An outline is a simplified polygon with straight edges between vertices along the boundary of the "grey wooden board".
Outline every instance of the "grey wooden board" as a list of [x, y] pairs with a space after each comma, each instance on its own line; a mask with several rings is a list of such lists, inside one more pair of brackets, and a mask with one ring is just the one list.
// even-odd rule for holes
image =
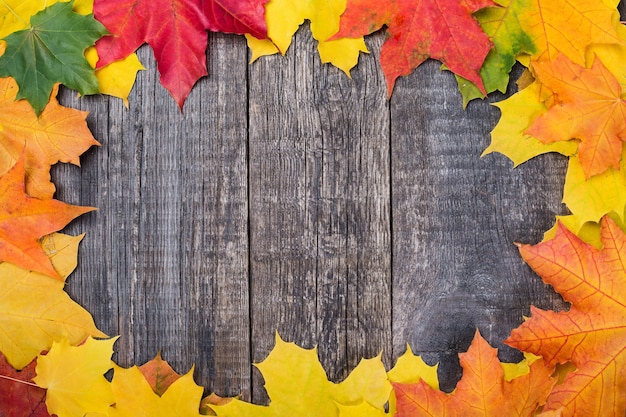
[[381, 354], [389, 368], [408, 343], [430, 363], [440, 362], [441, 387], [451, 391], [460, 375], [457, 353], [466, 350], [476, 328], [498, 349], [502, 360], [517, 360], [520, 356], [501, 342], [528, 315], [530, 303], [543, 308], [564, 308], [564, 302], [522, 263], [513, 242], [537, 242], [564, 208], [561, 201], [566, 159], [555, 155], [543, 156], [515, 168], [502, 154], [480, 158], [499, 113], [489, 102], [474, 102], [464, 111], [454, 78], [432, 61], [398, 82], [392, 99], [387, 100], [384, 80], [376, 57], [384, 38], [380, 33], [367, 39], [373, 55], [363, 55], [350, 80], [336, 68], [321, 64], [308, 29], [300, 29], [286, 57], [267, 57], [249, 65], [244, 38], [211, 33], [208, 57], [210, 76], [201, 80], [189, 96], [182, 113], [159, 82], [151, 50], [143, 46], [139, 56], [148, 70], [140, 73], [126, 110], [119, 100], [102, 97], [76, 98], [74, 92], [62, 92], [63, 104], [89, 111], [88, 123], [102, 146], [84, 154], [81, 168], [64, 165], [52, 169], [59, 200], [100, 208], [69, 225], [69, 233], [88, 233], [80, 247], [79, 267], [70, 280], [67, 291], [94, 315], [97, 325], [109, 335], [119, 335], [114, 360], [125, 366], [150, 360], [158, 351], [182, 374], [195, 364], [196, 381], [211, 391], [266, 402], [261, 376], [251, 364], [265, 359], [273, 345], [276, 330], [287, 340], [308, 348], [318, 345], [319, 356], [331, 380], [342, 380], [361, 358]]

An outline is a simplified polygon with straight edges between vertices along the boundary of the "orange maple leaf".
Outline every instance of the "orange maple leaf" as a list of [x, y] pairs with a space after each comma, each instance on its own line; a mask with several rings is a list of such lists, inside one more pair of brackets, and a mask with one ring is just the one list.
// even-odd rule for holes
[[18, 89], [16, 81], [9, 77], [0, 79], [0, 175], [5, 174], [23, 154], [27, 178], [26, 183], [26, 191], [31, 196], [45, 199], [52, 198], [56, 188], [50, 181], [49, 167], [58, 162], [67, 162], [79, 165], [79, 156], [93, 145], [100, 145], [92, 136], [85, 120], [88, 113], [59, 106], [55, 97], [58, 91], [58, 84], [54, 87], [50, 101], [38, 118], [29, 103], [24, 100], [15, 101]]
[[153, 359], [140, 366], [139, 369], [153, 390], [157, 395], [162, 396], [173, 383], [179, 379], [180, 379], [181, 375], [175, 372], [171, 367], [167, 361], [163, 360], [159, 352]]
[[533, 416], [537, 410], [544, 402], [555, 382], [551, 376], [552, 368], [546, 367], [541, 359], [532, 363], [528, 374], [517, 377], [510, 381], [505, 381], [503, 368], [497, 357], [497, 349], [491, 347], [477, 331], [467, 353], [459, 354], [461, 365], [463, 369], [463, 376], [452, 395], [431, 388], [424, 380], [413, 384], [403, 384], [393, 383], [397, 401], [397, 410], [396, 417], [411, 417], [426, 416], [449, 417], [524, 416]]
[[626, 237], [623, 231], [606, 216], [601, 222], [601, 233], [602, 249], [598, 249], [584, 242], [560, 223], [553, 239], [533, 246], [521, 245], [520, 251], [525, 261], [542, 277], [544, 282], [553, 286], [572, 306], [568, 312], [544, 311], [531, 306], [531, 318], [512, 332], [506, 343], [523, 351], [542, 356], [548, 365], [570, 362], [578, 369], [567, 375], [562, 384], [556, 386], [547, 401], [545, 410], [555, 410], [563, 406], [563, 416], [624, 416], [626, 412], [626, 290]]
[[554, 93], [554, 103], [547, 112], [536, 118], [526, 132], [546, 144], [574, 139], [580, 140], [578, 151], [580, 161], [587, 178], [605, 171], [611, 167], [619, 169], [623, 143], [626, 138], [626, 102], [622, 97], [623, 91], [619, 82], [597, 57], [589, 69], [574, 63], [563, 55], [559, 55], [554, 61], [533, 63], [533, 68], [539, 81]]
[[0, 178], [0, 261], [8, 261], [28, 270], [31, 270], [62, 279], [51, 264], [50, 260], [41, 247], [38, 239], [61, 229], [76, 217], [96, 208], [69, 205], [56, 200], [42, 200], [28, 196], [25, 192], [25, 176], [24, 159], [20, 158], [12, 169]]

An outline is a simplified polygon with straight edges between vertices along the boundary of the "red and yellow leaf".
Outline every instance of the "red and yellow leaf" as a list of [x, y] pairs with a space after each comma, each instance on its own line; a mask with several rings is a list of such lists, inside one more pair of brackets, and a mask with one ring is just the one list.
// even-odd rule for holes
[[605, 217], [601, 223], [601, 239], [603, 247], [598, 249], [586, 243], [560, 224], [553, 239], [533, 246], [521, 245], [520, 251], [525, 261], [541, 276], [545, 283], [552, 285], [572, 306], [568, 312], [543, 311], [532, 306], [530, 319], [512, 332], [506, 343], [521, 350], [542, 356], [550, 366], [570, 362], [578, 369], [568, 374], [563, 383], [555, 387], [546, 404], [546, 411], [563, 408], [563, 416], [623, 416], [626, 410], [626, 344], [626, 238], [624, 232], [611, 220]]

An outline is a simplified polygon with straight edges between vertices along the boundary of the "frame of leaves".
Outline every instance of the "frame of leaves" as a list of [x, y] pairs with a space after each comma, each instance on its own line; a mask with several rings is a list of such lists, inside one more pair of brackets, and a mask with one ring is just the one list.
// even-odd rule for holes
[[[450, 2], [449, 13], [481, 33], [456, 49], [457, 59], [435, 46], [423, 51], [417, 35], [396, 26], [395, 19], [414, 6], [410, 1], [383, 11], [372, 11], [367, 20], [358, 23], [367, 0], [353, 0], [344, 12], [310, 9], [295, 17], [295, 29], [305, 19], [311, 19], [314, 37], [320, 41], [322, 58], [348, 72], [365, 46], [361, 37], [387, 24], [393, 39], [380, 53], [390, 92], [396, 77], [411, 71], [428, 57], [437, 58], [456, 74], [465, 102], [501, 88], [516, 58], [530, 68], [518, 83], [521, 91], [498, 105], [503, 114], [486, 152], [501, 152], [518, 164], [545, 152], [558, 152], [570, 157], [564, 200], [572, 212], [538, 244], [519, 248], [526, 262], [573, 305], [569, 312], [553, 313], [531, 308], [532, 316], [505, 341], [528, 355], [520, 364], [500, 364], [493, 349], [477, 333], [468, 352], [460, 355], [465, 374], [452, 395], [439, 392], [435, 370], [408, 351], [388, 373], [378, 358], [363, 361], [340, 385], [328, 382], [314, 350], [304, 350], [277, 337], [276, 347], [260, 367], [273, 403], [259, 407], [236, 399], [222, 399], [213, 395], [202, 399], [202, 389], [193, 382], [192, 374], [178, 375], [159, 357], [140, 367], [124, 369], [114, 364], [113, 381], [106, 380], [115, 339], [96, 340], [104, 335], [94, 327], [92, 318], [62, 293], [63, 281], [74, 268], [79, 238], [50, 234], [90, 208], [73, 207], [53, 200], [47, 170], [58, 161], [78, 163], [78, 156], [96, 141], [81, 128], [72, 127], [82, 139], [76, 156], [30, 154], [24, 144], [21, 153], [10, 155], [0, 178], [2, 208], [0, 240], [7, 243], [18, 228], [36, 229], [27, 240], [12, 243], [18, 250], [0, 249], [0, 294], [15, 293], [44, 300], [52, 292], [58, 293], [44, 309], [60, 306], [80, 330], [76, 332], [42, 328], [28, 345], [1, 342], [0, 382], [8, 394], [0, 402], [1, 407], [12, 407], [9, 415], [131, 415], [140, 408], [152, 415], [206, 415], [303, 415], [312, 411], [323, 416], [448, 415], [506, 415], [622, 416], [626, 410], [626, 340], [624, 328], [626, 238], [623, 229], [626, 184], [622, 142], [626, 135], [626, 30], [619, 20], [616, 1], [556, 0], [545, 6], [541, 0]], [[37, 115], [27, 121], [43, 131], [59, 117], [54, 82], [45, 79], [34, 91], [27, 85], [41, 73], [21, 70], [16, 51], [33, 32], [53, 49], [55, 32], [67, 17], [80, 24], [87, 37], [67, 43], [81, 54], [105, 32], [90, 14], [92, 5], [88, 0], [51, 5], [33, 0], [22, 3], [34, 10], [28, 24], [18, 8], [10, 9], [22, 24], [0, 26], [0, 76], [6, 77], [0, 86], [8, 121], [0, 121], [2, 141], [11, 138], [12, 123], [33, 107]], [[281, 0], [251, 0], [241, 9], [202, 14], [200, 31], [211, 30], [247, 34], [254, 57], [287, 49], [293, 32], [279, 35], [287, 7]], [[74, 57], [70, 65], [86, 73], [85, 80], [55, 79], [85, 94], [104, 92], [126, 99], [133, 82], [122, 83], [104, 66], [91, 76], [97, 58], [93, 49], [86, 54], [93, 67]], [[98, 50], [104, 63], [126, 58], [114, 70], [133, 77], [141, 65], [130, 55], [138, 45], [117, 49], [109, 44]], [[304, 395], [281, 392], [280, 371], [292, 368], [291, 379], [302, 380]], [[264, 17], [262, 22], [250, 20], [241, 28], [226, 19], [253, 9]], [[177, 90], [166, 85], [181, 107], [196, 77]], [[462, 66], [465, 48], [478, 56], [480, 66]], [[408, 64], [395, 62], [390, 50], [402, 57], [416, 52], [419, 59]], [[0, 316], [14, 314], [21, 306], [6, 302], [0, 305]], [[54, 58], [31, 54], [37, 62], [54, 69]], [[24, 208], [32, 218], [26, 225], [17, 213]], [[107, 3], [102, 1], [99, 18], [107, 22]], [[64, 113], [64, 118], [84, 120], [85, 114]], [[403, 49], [391, 43], [407, 35]], [[48, 313], [27, 312], [41, 320]]]

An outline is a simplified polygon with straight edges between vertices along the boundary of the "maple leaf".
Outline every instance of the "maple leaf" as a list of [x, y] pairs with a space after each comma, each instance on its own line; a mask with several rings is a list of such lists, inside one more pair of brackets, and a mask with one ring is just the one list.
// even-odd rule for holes
[[[2, 262], [0, 266], [0, 327], [0, 350], [15, 369], [21, 369], [34, 359], [39, 353], [50, 348], [53, 342], [66, 338], [73, 344], [78, 344], [88, 336], [105, 337], [106, 335], [97, 329], [91, 315], [83, 308], [72, 300], [63, 289], [64, 283], [41, 274], [27, 271], [7, 262]], [[53, 234], [43, 238], [42, 245], [56, 269], [64, 280], [76, 268], [78, 247], [82, 236], [75, 237], [59, 234]]]
[[5, 357], [0, 352], [0, 394], [0, 414], [4, 417], [50, 417], [47, 411], [45, 403], [45, 390], [30, 382], [35, 375], [35, 371], [36, 361], [32, 361], [27, 367], [18, 372], [7, 362]]
[[126, 57], [144, 43], [148, 43], [153, 49], [161, 76], [161, 82], [172, 95], [181, 109], [191, 89], [198, 79], [207, 74], [205, 50], [207, 46], [207, 30], [241, 33], [251, 32], [260, 37], [265, 37], [266, 30], [262, 6], [266, 0], [229, 1], [199, 0], [95, 0], [94, 5], [94, 13], [97, 19], [104, 24], [113, 36], [104, 37], [97, 42], [96, 46], [100, 59], [97, 64], [97, 68]]
[[545, 144], [527, 133], [527, 129], [538, 116], [549, 111], [543, 102], [549, 98], [545, 95], [545, 91], [539, 83], [535, 82], [505, 100], [493, 104], [501, 110], [501, 117], [491, 133], [491, 142], [481, 156], [494, 152], [498, 152], [508, 157], [516, 166], [538, 155], [551, 152], [557, 152], [567, 156], [575, 155], [578, 146], [575, 141], [562, 141]]
[[578, 224], [583, 225], [588, 222], [598, 223], [603, 216], [611, 212], [616, 212], [622, 220], [625, 206], [626, 208], [626, 159], [626, 149], [623, 153], [620, 171], [611, 168], [601, 174], [586, 179], [582, 165], [576, 156], [570, 158], [565, 180], [563, 195], [563, 202], [567, 205]]
[[109, 409], [109, 416], [114, 417], [136, 417], [139, 409], [144, 415], [154, 417], [162, 416], [199, 417], [199, 407], [203, 391], [203, 388], [195, 384], [193, 380], [193, 368], [186, 374], [178, 378], [160, 395], [154, 392], [153, 388], [145, 378], [141, 370], [136, 366], [126, 369], [114, 365], [114, 374], [111, 386], [115, 397], [115, 405]]
[[576, 64], [563, 55], [558, 55], [555, 61], [537, 62], [532, 65], [539, 82], [554, 93], [556, 103], [550, 107], [548, 112], [537, 117], [526, 132], [545, 143], [552, 143], [576, 138], [580, 140], [578, 153], [586, 178], [602, 173], [610, 167], [618, 168], [622, 152], [623, 142], [626, 137], [626, 101], [622, 99], [622, 89], [618, 81], [599, 59], [595, 60], [589, 69]]
[[172, 369], [168, 362], [162, 359], [159, 352], [156, 357], [139, 367], [139, 369], [154, 392], [159, 396], [163, 395], [168, 388], [181, 377], [181, 376]]
[[448, 69], [474, 83], [482, 93], [486, 93], [479, 71], [492, 45], [489, 39], [472, 14], [484, 8], [497, 5], [491, 0], [469, 0], [465, 1], [447, 0], [405, 0], [401, 1], [387, 0], [351, 0], [341, 18], [340, 31], [331, 39], [359, 37], [374, 32], [386, 24], [389, 35], [382, 47], [380, 57], [381, 63], [387, 82], [389, 96], [391, 94], [395, 81], [399, 76], [408, 75], [429, 57], [440, 60]]
[[559, 54], [564, 54], [572, 61], [580, 65], [584, 65], [586, 60], [585, 55], [588, 46], [595, 44], [602, 44], [621, 43], [617, 28], [619, 24], [619, 14], [616, 8], [618, 1], [614, 0], [599, 1], [595, 0], [532, 0], [525, 11], [519, 15], [522, 29], [529, 34], [536, 49], [531, 56], [532, 61], [556, 59]]
[[[509, 82], [509, 74], [516, 61], [516, 57], [521, 53], [531, 53], [535, 51], [535, 46], [520, 24], [520, 17], [527, 9], [531, 0], [494, 0], [500, 7], [489, 7], [478, 11], [475, 15], [482, 28], [492, 41], [494, 46], [489, 52], [480, 70], [480, 75], [487, 93], [498, 91], [505, 93]], [[474, 84], [457, 75], [456, 77], [459, 85], [459, 89], [463, 96], [464, 106], [472, 99], [485, 97]]]
[[25, 179], [24, 159], [20, 158], [12, 169], [0, 178], [0, 261], [8, 261], [27, 270], [31, 270], [61, 279], [57, 272], [41, 247], [38, 241], [41, 237], [59, 230], [78, 216], [95, 209], [91, 207], [82, 207], [66, 204], [56, 200], [42, 200], [28, 196], [25, 192], [24, 177]]
[[[434, 390], [439, 390], [439, 382], [437, 374], [437, 365], [431, 366], [427, 365], [420, 356], [414, 354], [408, 344], [404, 354], [398, 358], [395, 365], [388, 373], [389, 380], [393, 383], [414, 384], [423, 381]], [[395, 391], [392, 391], [389, 401], [389, 410], [391, 415], [395, 415], [397, 408]]]
[[67, 340], [63, 340], [59, 343], [55, 342], [47, 354], [38, 357], [36, 369], [37, 376], [33, 380], [38, 386], [47, 389], [46, 404], [49, 414], [55, 414], [59, 417], [82, 417], [88, 413], [101, 413], [106, 414], [109, 408], [115, 401], [111, 385], [103, 375], [112, 367], [113, 344], [117, 338], [106, 340], [96, 340], [89, 337], [83, 345], [76, 347], [70, 346]]
[[301, 24], [306, 20], [311, 22], [310, 28], [314, 39], [318, 40], [318, 50], [322, 63], [331, 63], [349, 75], [351, 69], [358, 63], [359, 52], [368, 52], [363, 38], [327, 40], [339, 30], [339, 19], [346, 7], [346, 0], [270, 0], [266, 6], [266, 19], [268, 27], [267, 39], [261, 40], [247, 34], [248, 44], [252, 52], [252, 62], [261, 56], [273, 54], [279, 52], [284, 55], [289, 47], [293, 36]]
[[202, 2], [205, 14], [208, 20], [208, 29], [215, 32], [222, 32], [240, 34], [249, 34], [259, 39], [263, 39], [267, 37], [267, 29], [265, 17], [265, 5], [268, 0], [207, 0]]
[[542, 356], [549, 366], [570, 362], [578, 369], [566, 376], [562, 384], [556, 386], [547, 401], [545, 410], [563, 409], [563, 416], [623, 416], [626, 412], [626, 397], [618, 394], [626, 392], [626, 294], [623, 290], [626, 280], [626, 235], [613, 221], [605, 217], [601, 222], [601, 240], [603, 247], [598, 249], [584, 242], [560, 224], [553, 239], [533, 246], [520, 245], [521, 256], [542, 278], [544, 282], [554, 287], [571, 306], [570, 310], [561, 312], [545, 311], [531, 306], [531, 317], [518, 328], [513, 330], [506, 343], [521, 350]]
[[[137, 71], [143, 69], [136, 54], [132, 54], [123, 60], [114, 62], [94, 72], [98, 83], [98, 88], [101, 93], [121, 98], [128, 108], [128, 96], [134, 84]], [[5, 37], [17, 31], [29, 28], [30, 17], [55, 3], [59, 0], [3, 0], [0, 6], [0, 39]], [[73, 9], [76, 13], [83, 15], [93, 14], [93, 0], [74, 0]], [[85, 56], [91, 67], [95, 68], [98, 57], [94, 46], [87, 48]]]
[[386, 377], [386, 373], [380, 357], [362, 360], [344, 381], [338, 384], [328, 381], [326, 374], [317, 357], [316, 349], [307, 350], [298, 347], [293, 343], [285, 343], [277, 333], [275, 347], [267, 358], [256, 366], [261, 372], [265, 380], [265, 387], [271, 401], [269, 406], [255, 405], [234, 399], [224, 405], [212, 407], [219, 416], [311, 416], [329, 417], [338, 416], [339, 411], [337, 404], [350, 405], [357, 405], [364, 401], [381, 411], [389, 397], [391, 386]]
[[504, 370], [497, 357], [497, 349], [490, 347], [477, 330], [469, 350], [459, 355], [463, 374], [453, 394], [446, 394], [429, 386], [424, 380], [411, 384], [393, 383], [397, 402], [397, 417], [436, 416], [457, 416], [462, 417], [485, 416], [533, 416], [537, 410], [544, 402], [556, 380], [550, 376], [552, 370], [544, 366], [542, 360], [537, 360], [530, 365], [528, 373], [508, 381], [505, 378]]
[[15, 81], [11, 77], [0, 78], [0, 136], [0, 175], [4, 175], [23, 155], [26, 173], [26, 191], [30, 196], [45, 199], [51, 199], [56, 189], [50, 181], [49, 167], [58, 162], [67, 162], [80, 165], [79, 156], [93, 145], [100, 145], [92, 136], [86, 122], [87, 112], [61, 107], [57, 101], [58, 83], [53, 89], [50, 101], [38, 118], [29, 104], [23, 100], [15, 101], [18, 89]]
[[31, 17], [30, 28], [13, 33], [5, 38], [7, 51], [0, 58], [0, 77], [12, 76], [16, 80], [19, 87], [18, 99], [27, 98], [38, 115], [47, 104], [55, 82], [60, 82], [84, 95], [98, 93], [98, 86], [94, 71], [85, 58], [84, 51], [105, 33], [104, 27], [91, 16], [82, 16], [72, 11], [73, 2], [66, 3], [60, 2], [49, 7]]
[[[129, 106], [128, 97], [134, 85], [137, 72], [145, 69], [136, 54], [133, 53], [127, 57], [96, 70], [95, 74], [98, 81], [99, 89], [101, 93], [120, 98], [127, 109]], [[86, 52], [85, 56], [91, 66], [95, 68], [99, 58], [95, 47], [91, 47]]]

